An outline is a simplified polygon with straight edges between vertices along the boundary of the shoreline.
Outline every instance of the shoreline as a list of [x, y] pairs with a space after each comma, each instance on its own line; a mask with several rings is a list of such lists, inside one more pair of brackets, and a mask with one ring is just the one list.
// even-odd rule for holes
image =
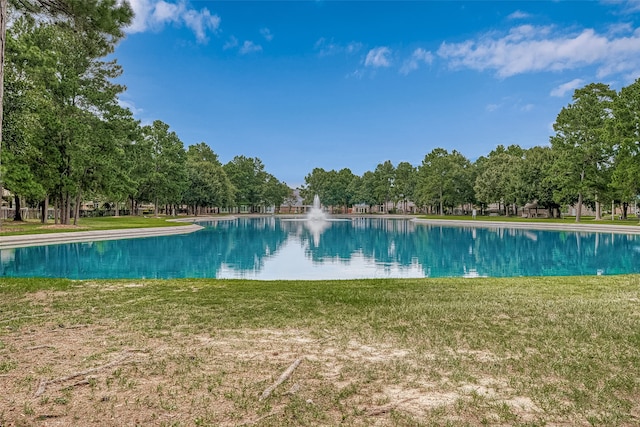
[[457, 220], [437, 219], [426, 219], [414, 218], [413, 222], [429, 225], [440, 225], [462, 227], [487, 228], [505, 228], [535, 230], [550, 231], [561, 231], [582, 232], [623, 234], [640, 235], [640, 227], [635, 226], [607, 224], [563, 223], [522, 222], [496, 221]]

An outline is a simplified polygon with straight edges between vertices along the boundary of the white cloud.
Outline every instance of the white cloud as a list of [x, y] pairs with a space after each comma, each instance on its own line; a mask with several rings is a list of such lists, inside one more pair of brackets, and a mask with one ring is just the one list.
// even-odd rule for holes
[[246, 40], [240, 48], [239, 53], [243, 55], [252, 53], [262, 51], [262, 46], [256, 44], [252, 41]]
[[528, 112], [533, 110], [535, 107], [535, 105], [533, 104], [526, 104], [522, 106], [521, 106], [520, 110], [524, 112]]
[[360, 69], [357, 69], [352, 72], [347, 74], [345, 77], [347, 78], [351, 78], [362, 79], [364, 75], [364, 70]]
[[233, 36], [231, 36], [225, 43], [223, 46], [223, 50], [233, 49], [239, 45], [239, 42], [237, 38]]
[[127, 28], [127, 32], [131, 33], [144, 32], [149, 30], [158, 31], [168, 24], [184, 25], [194, 32], [198, 41], [203, 43], [208, 41], [207, 33], [217, 33], [219, 30], [221, 19], [218, 15], [213, 14], [206, 8], [198, 10], [192, 8], [183, 0], [176, 2], [170, 2], [162, 0], [129, 0], [134, 13], [134, 17], [131, 25]]
[[208, 9], [203, 9], [202, 11], [198, 12], [194, 10], [189, 10], [184, 13], [183, 19], [188, 28], [192, 29], [196, 35], [199, 42], [207, 41], [207, 31], [209, 30], [213, 33], [217, 32], [219, 28], [221, 20], [219, 16], [211, 14]]
[[357, 42], [351, 42], [345, 45], [343, 44], [336, 43], [332, 40], [328, 40], [323, 37], [318, 39], [314, 45], [314, 49], [317, 50], [320, 57], [337, 55], [338, 54], [343, 54], [351, 55], [356, 53], [362, 49], [363, 45]]
[[128, 109], [129, 109], [134, 116], [138, 116], [142, 114], [144, 110], [140, 108], [137, 108], [133, 102], [133, 101], [128, 100], [124, 100], [118, 97], [117, 101], [118, 105], [123, 108]]
[[270, 41], [272, 40], [274, 36], [268, 28], [264, 28], [260, 29], [261, 36], [263, 36], [265, 40]]
[[622, 13], [627, 13], [629, 14], [633, 13], [640, 12], [640, 1], [636, 0], [603, 0], [602, 2], [606, 4], [610, 4], [618, 6], [621, 6]]
[[184, 12], [185, 7], [184, 3], [179, 5], [165, 2], [161, 0], [156, 3], [151, 16], [152, 21], [160, 23], [167, 22], [177, 21], [179, 18], [179, 14]]
[[550, 93], [551, 96], [558, 97], [563, 97], [566, 93], [574, 90], [578, 88], [583, 84], [584, 80], [576, 78], [576, 79], [570, 81], [560, 85], [552, 90]]
[[365, 66], [374, 67], [376, 68], [381, 67], [388, 67], [392, 64], [388, 56], [391, 55], [391, 50], [387, 47], [378, 47], [370, 50], [367, 54], [365, 61]]
[[521, 19], [525, 19], [530, 17], [531, 15], [525, 12], [523, 12], [519, 10], [517, 10], [509, 15], [507, 18], [508, 19], [512, 20]]
[[498, 104], [489, 104], [485, 106], [486, 111], [491, 112], [495, 111], [501, 106]]
[[404, 61], [402, 66], [400, 69], [400, 74], [406, 75], [413, 71], [417, 70], [421, 64], [431, 64], [433, 61], [433, 54], [429, 51], [427, 51], [421, 48], [416, 48], [413, 52], [410, 58]]
[[615, 73], [640, 71], [640, 29], [636, 29], [630, 36], [616, 37], [599, 34], [592, 29], [586, 29], [577, 34], [553, 35], [551, 27], [538, 27], [523, 25], [511, 29], [508, 34], [499, 37], [494, 33], [485, 34], [476, 40], [468, 40], [460, 43], [442, 44], [437, 53], [443, 58], [449, 60], [449, 65], [454, 68], [468, 68], [480, 71], [494, 70], [499, 77], [508, 77], [519, 74], [540, 71], [559, 71], [594, 65], [598, 67], [597, 73], [599, 78]]

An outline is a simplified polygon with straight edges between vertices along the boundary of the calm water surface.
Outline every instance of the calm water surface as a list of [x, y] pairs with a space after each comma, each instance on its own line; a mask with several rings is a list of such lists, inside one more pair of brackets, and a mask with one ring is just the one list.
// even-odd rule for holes
[[616, 274], [640, 272], [640, 236], [598, 233], [481, 228], [427, 225], [399, 219], [357, 219], [320, 224], [302, 221], [289, 221], [272, 218], [240, 218], [236, 220], [202, 223], [205, 229], [186, 235], [56, 245], [0, 250], [0, 277], [65, 277], [75, 279], [104, 278], [180, 278], [329, 279], [396, 277], [496, 277]]

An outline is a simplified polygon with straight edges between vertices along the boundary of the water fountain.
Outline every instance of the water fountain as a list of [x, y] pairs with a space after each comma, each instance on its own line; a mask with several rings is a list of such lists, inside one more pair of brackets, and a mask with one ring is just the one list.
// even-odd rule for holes
[[313, 205], [307, 213], [306, 217], [305, 226], [312, 234], [315, 246], [319, 246], [320, 236], [329, 226], [327, 215], [322, 209], [320, 202], [319, 196], [316, 194], [313, 201]]
[[322, 209], [320, 202], [319, 196], [316, 194], [314, 197], [312, 208], [308, 211], [306, 216], [307, 220], [316, 221], [327, 221], [327, 215]]

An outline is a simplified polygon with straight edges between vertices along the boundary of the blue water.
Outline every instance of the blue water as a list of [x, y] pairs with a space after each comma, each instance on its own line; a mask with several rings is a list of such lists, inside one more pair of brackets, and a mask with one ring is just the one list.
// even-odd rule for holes
[[480, 228], [426, 225], [404, 220], [362, 219], [326, 223], [324, 228], [314, 229], [314, 225], [301, 221], [286, 221], [272, 218], [242, 219], [204, 223], [205, 229], [191, 234], [148, 238], [65, 244], [0, 250], [0, 277], [65, 277], [75, 279], [106, 278], [180, 278], [333, 279], [391, 277], [495, 277], [615, 274], [640, 272], [640, 236], [619, 234]]

